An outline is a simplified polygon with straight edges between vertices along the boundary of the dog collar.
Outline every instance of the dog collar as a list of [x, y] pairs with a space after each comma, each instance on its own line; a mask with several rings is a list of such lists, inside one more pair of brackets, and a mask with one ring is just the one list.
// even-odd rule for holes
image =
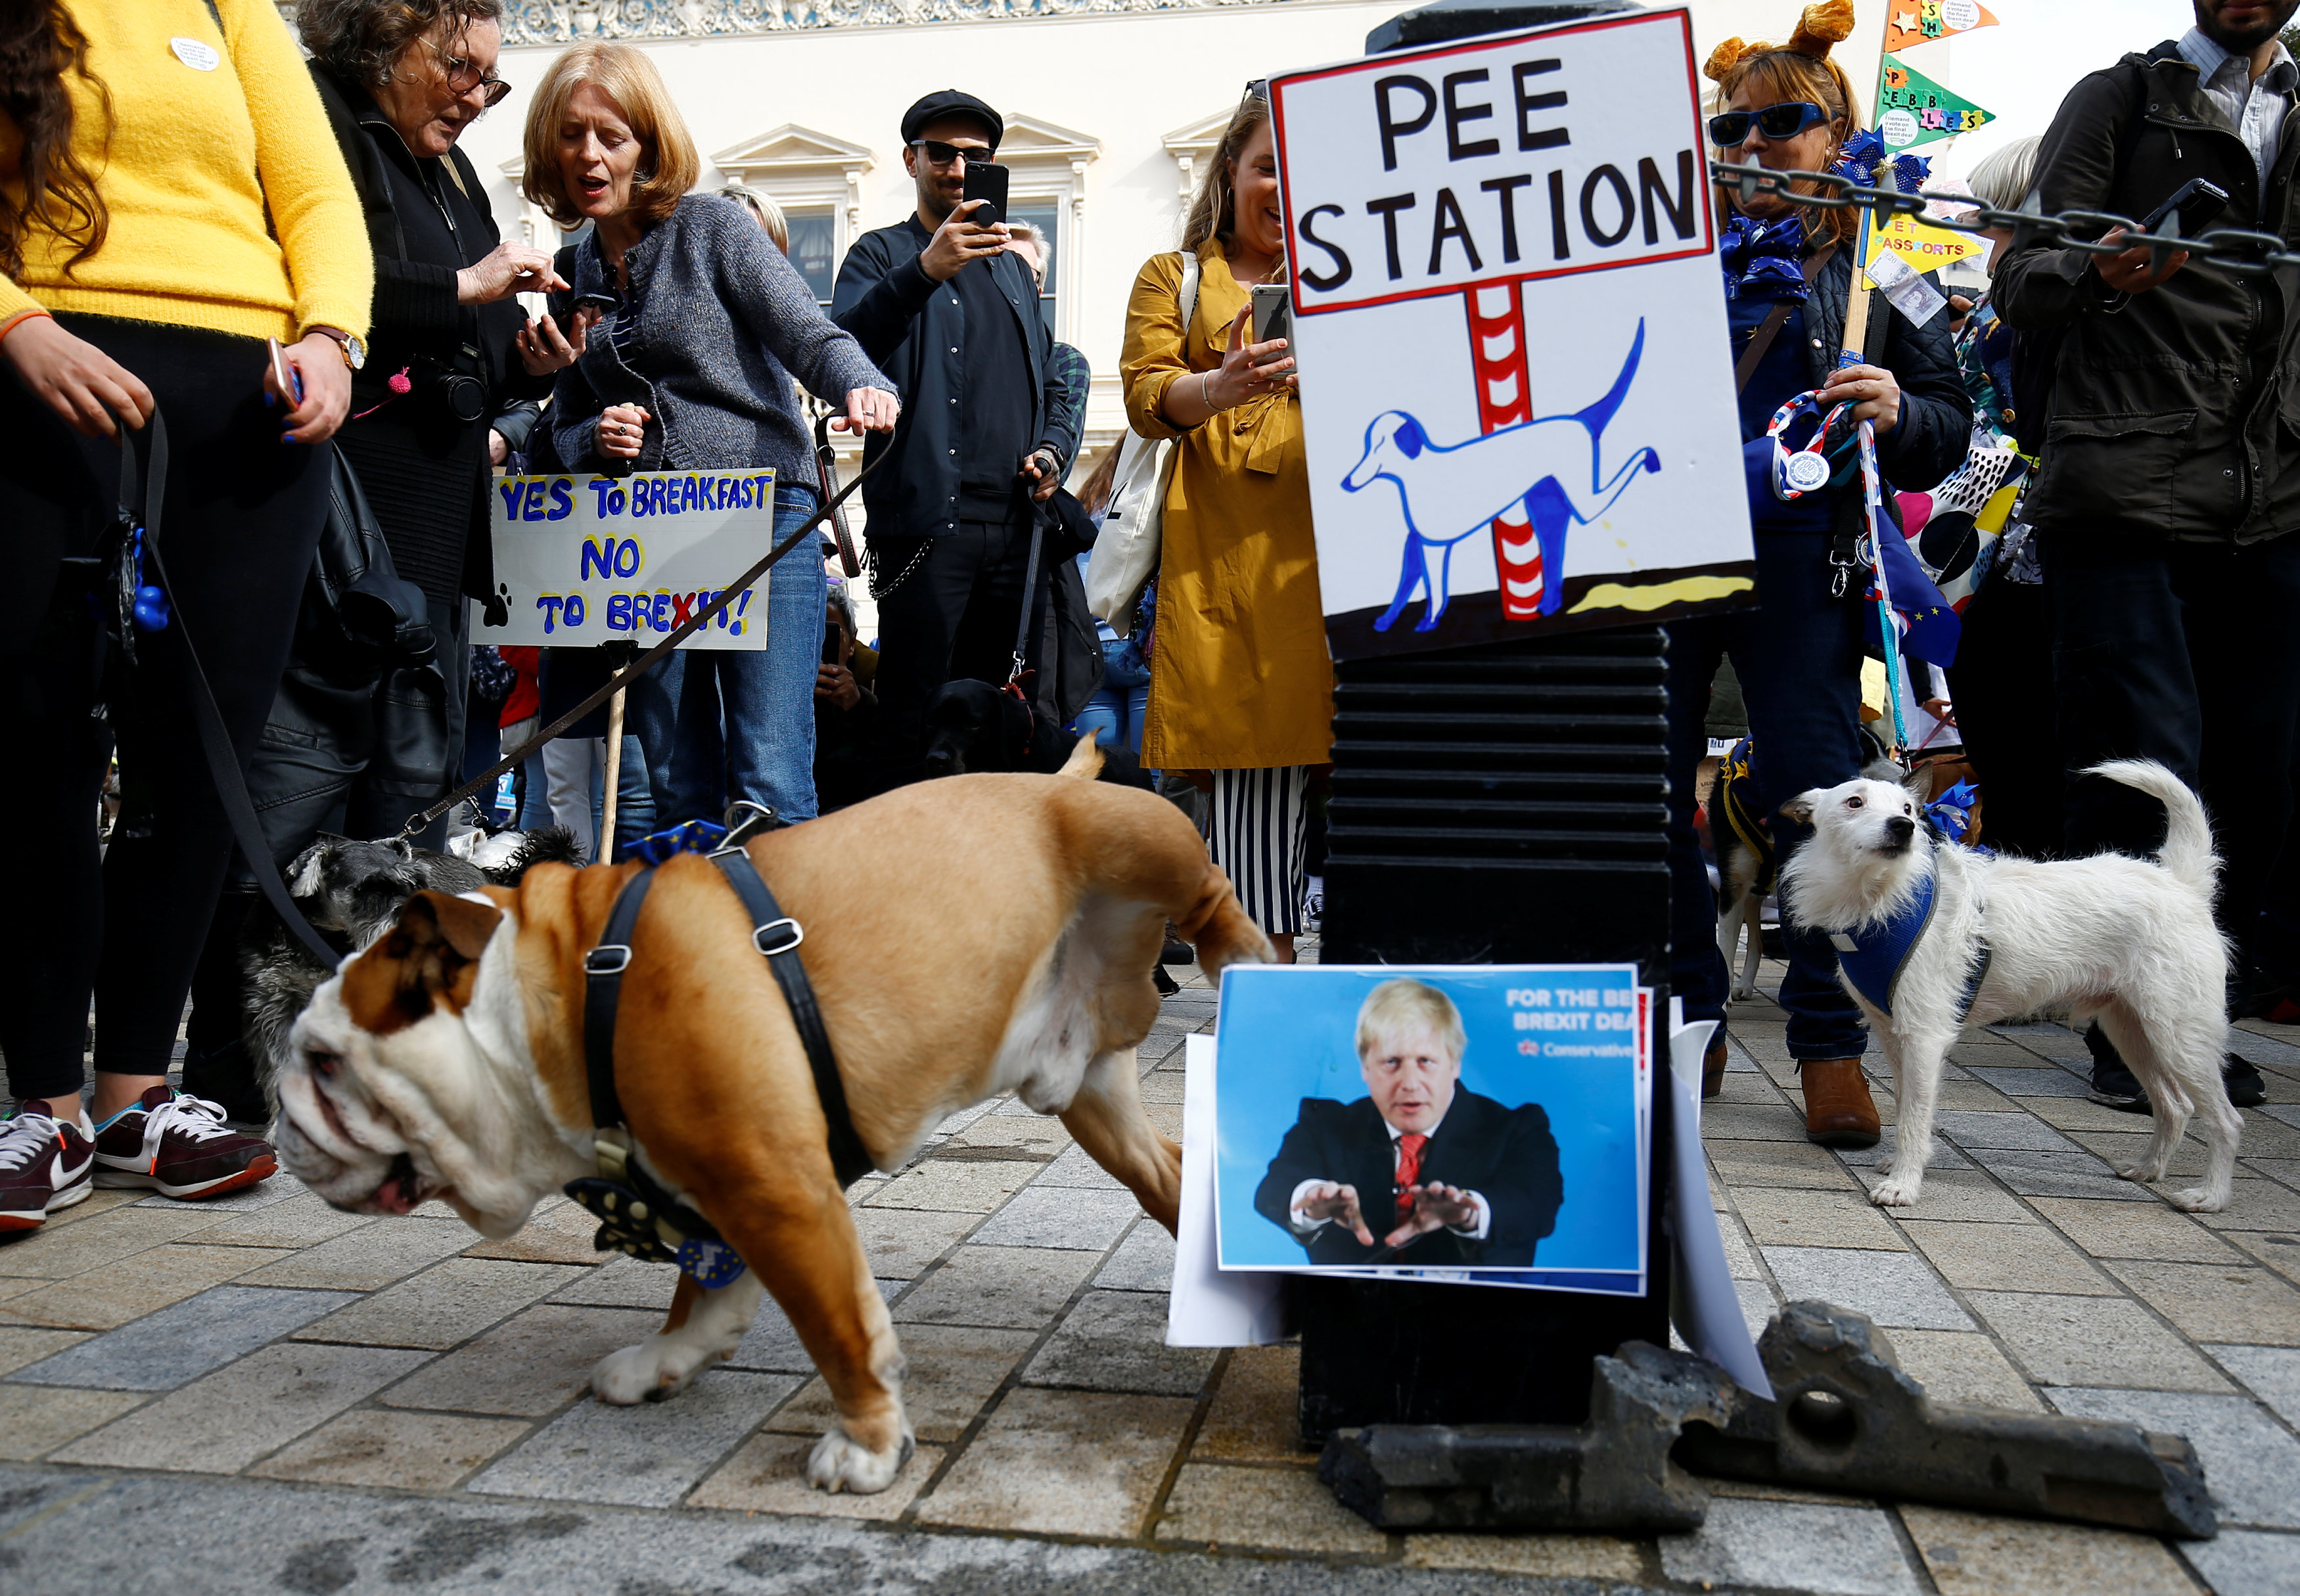
[[[1855, 931], [1829, 932], [1829, 941], [1838, 952], [1839, 967], [1848, 983], [1873, 1006], [1890, 1018], [1899, 981], [1932, 919], [1937, 902], [1935, 877], [1929, 873], [1919, 878], [1915, 893], [1881, 925]], [[1961, 1023], [1971, 1009], [1994, 956], [1985, 938], [1979, 941], [1976, 962], [1969, 968], [1954, 1017]]]
[[1769, 423], [1766, 435], [1773, 443], [1772, 487], [1777, 497], [1789, 502], [1826, 487], [1835, 473], [1822, 448], [1831, 424], [1847, 407], [1842, 404], [1832, 409], [1821, 421], [1805, 447], [1792, 451], [1784, 441], [1787, 430], [1800, 416], [1821, 417], [1816, 389], [1795, 395], [1779, 407]]

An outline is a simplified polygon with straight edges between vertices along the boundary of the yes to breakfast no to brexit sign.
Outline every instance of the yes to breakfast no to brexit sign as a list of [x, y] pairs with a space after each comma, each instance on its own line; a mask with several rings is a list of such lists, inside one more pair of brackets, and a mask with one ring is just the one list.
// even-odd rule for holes
[[[742, 471], [504, 477], [495, 479], [491, 507], [496, 595], [473, 603], [471, 636], [478, 643], [578, 647], [627, 639], [652, 645], [725, 591], [717, 586], [743, 573], [773, 545], [773, 471]], [[758, 586], [736, 593], [721, 616], [689, 637], [682, 648], [763, 649], [767, 639], [763, 578]]]

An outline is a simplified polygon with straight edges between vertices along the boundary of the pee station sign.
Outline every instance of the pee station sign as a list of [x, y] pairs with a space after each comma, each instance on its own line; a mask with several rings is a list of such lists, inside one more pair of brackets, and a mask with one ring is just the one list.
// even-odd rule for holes
[[1429, 47], [1273, 78], [1271, 81], [1321, 586], [1335, 656], [1345, 659], [1658, 619], [1752, 602], [1754, 564], [1689, 16], [1680, 8]]

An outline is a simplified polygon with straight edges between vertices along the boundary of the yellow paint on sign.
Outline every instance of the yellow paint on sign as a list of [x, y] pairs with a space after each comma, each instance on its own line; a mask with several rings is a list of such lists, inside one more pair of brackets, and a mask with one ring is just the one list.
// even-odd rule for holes
[[1936, 271], [1958, 261], [1984, 252], [1988, 243], [1975, 236], [1932, 226], [1905, 215], [1896, 215], [1882, 227], [1872, 225], [1870, 230], [1870, 250], [1863, 265], [1872, 265], [1886, 248], [1893, 251], [1920, 272]]
[[1597, 584], [1569, 612], [1577, 614], [1604, 608], [1619, 608], [1646, 612], [1673, 604], [1707, 602], [1753, 590], [1754, 583], [1746, 578], [1701, 575], [1646, 586], [1629, 586], [1616, 583]]

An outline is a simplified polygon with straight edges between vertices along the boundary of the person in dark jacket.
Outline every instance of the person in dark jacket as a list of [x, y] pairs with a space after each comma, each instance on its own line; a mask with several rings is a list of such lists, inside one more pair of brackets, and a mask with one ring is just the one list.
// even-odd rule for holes
[[[282, 859], [292, 858], [321, 828], [359, 837], [387, 836], [458, 782], [463, 752], [470, 598], [493, 592], [487, 505], [493, 419], [512, 400], [541, 398], [554, 373], [582, 351], [582, 329], [529, 323], [512, 295], [555, 285], [549, 253], [501, 239], [479, 176], [456, 140], [512, 87], [494, 74], [500, 44], [500, 0], [302, 0], [296, 18], [318, 90], [364, 207], [377, 275], [371, 341], [354, 378], [353, 419], [338, 438], [381, 528], [397, 574], [422, 590], [438, 645], [429, 667], [393, 675], [366, 723], [335, 726], [317, 747], [305, 737], [271, 739], [259, 759], [265, 808], [295, 812], [273, 840]], [[416, 838], [423, 846], [445, 846], [444, 820]]]
[[1538, 1241], [1552, 1233], [1564, 1196], [1556, 1144], [1544, 1109], [1529, 1103], [1512, 1108], [1459, 1086], [1465, 1038], [1458, 1010], [1446, 994], [1424, 982], [1402, 977], [1379, 984], [1361, 1006], [1355, 1043], [1369, 1095], [1349, 1103], [1307, 1097], [1255, 1193], [1254, 1209], [1301, 1244], [1312, 1264], [1530, 1268]]
[[[1721, 249], [1749, 475], [1759, 609], [1670, 626], [1670, 844], [1674, 901], [1672, 992], [1683, 997], [1688, 1019], [1720, 1022], [1708, 1063], [1721, 1074], [1728, 969], [1715, 943], [1716, 904], [1692, 827], [1696, 770], [1705, 752], [1710, 685], [1721, 659], [1730, 656], [1745, 698], [1762, 813], [1797, 792], [1854, 778], [1863, 762], [1857, 736], [1865, 577], [1854, 571], [1838, 594], [1831, 552], [1848, 555], [1863, 509], [1859, 471], [1847, 472], [1852, 430], [1840, 421], [1833, 485], [1788, 503], [1772, 495], [1767, 424], [1784, 401], [1815, 391], [1821, 413], [1849, 405], [1846, 421], [1872, 420], [1880, 470], [1895, 488], [1930, 488], [1965, 458], [1972, 419], [1942, 313], [1918, 327], [1876, 298], [1865, 336], [1846, 328], [1854, 270], [1854, 212], [1814, 210], [1765, 194], [1733, 204]], [[1711, 133], [1725, 159], [1778, 170], [1827, 170], [1858, 128], [1859, 104], [1829, 50], [1851, 25], [1850, 12], [1814, 5], [1788, 46], [1718, 52], [1708, 67], [1720, 89]], [[1780, 1001], [1788, 1012], [1788, 1045], [1801, 1071], [1809, 1138], [1829, 1145], [1870, 1146], [1879, 1138], [1879, 1118], [1860, 1068], [1866, 1028], [1837, 979], [1835, 952], [1822, 935], [1791, 935]], [[1807, 834], [1776, 817], [1772, 827], [1784, 861]], [[1840, 367], [1839, 353], [1852, 342], [1874, 359]]]
[[[595, 224], [574, 251], [570, 275], [579, 296], [604, 296], [615, 307], [581, 358], [562, 372], [539, 429], [562, 468], [584, 471], [773, 470], [772, 536], [791, 536], [818, 507], [812, 434], [799, 410], [793, 378], [841, 412], [831, 425], [855, 433], [892, 428], [901, 408], [892, 383], [822, 312], [804, 281], [746, 210], [718, 195], [690, 193], [701, 159], [651, 57], [634, 46], [615, 43], [575, 45], [546, 72], [527, 124], [524, 192], [563, 225]], [[732, 800], [762, 803], [789, 822], [815, 817], [813, 694], [824, 626], [822, 567], [804, 549], [769, 571], [765, 644], [758, 649], [675, 651], [629, 689], [629, 719], [645, 752], [655, 826], [718, 816]]]
[[[2155, 802], [2081, 771], [2108, 758], [2157, 759], [2204, 798], [2223, 862], [2217, 918], [2238, 952], [2229, 995], [2232, 1011], [2245, 1011], [2265, 886], [2287, 836], [2292, 804], [2296, 698], [2300, 698], [2300, 291], [2289, 269], [2254, 278], [2176, 254], [2154, 271], [2146, 248], [2103, 257], [2038, 241], [2007, 250], [1993, 287], [1999, 314], [2023, 335], [2059, 342], [2042, 418], [2023, 417], [2023, 440], [2039, 419], [2043, 454], [2024, 511], [2036, 528], [2055, 620], [2054, 684], [2070, 779], [2064, 845], [2072, 857], [2110, 848], [2146, 857], [2162, 843], [2166, 819]], [[2196, 0], [2196, 29], [2084, 79], [2069, 94], [2039, 149], [2037, 181], [2045, 212], [2080, 210], [2143, 218], [2196, 178], [2215, 184], [2230, 197], [2215, 227], [2257, 230], [2300, 244], [2300, 209], [2292, 189], [2300, 139], [2293, 112], [2300, 69], [2277, 37], [2296, 6]], [[2093, 1035], [2096, 1100], [2146, 1112], [2146, 1098], [2104, 1039]], [[2262, 1101], [2259, 1073], [2229, 1054], [2230, 1101]]]
[[967, 163], [991, 160], [1004, 132], [1003, 117], [978, 97], [948, 89], [924, 96], [904, 116], [904, 165], [916, 182], [916, 213], [858, 238], [839, 269], [831, 314], [898, 383], [906, 411], [890, 440], [871, 439], [866, 462], [891, 449], [895, 457], [863, 485], [882, 645], [879, 686], [888, 761], [897, 767], [914, 761], [927, 700], [950, 678], [1006, 682], [1030, 546], [1032, 503], [1050, 497], [1079, 450], [1078, 406], [1056, 390], [1051, 345], [1031, 274], [1019, 255], [1008, 254], [1005, 226], [979, 226], [962, 197]]

